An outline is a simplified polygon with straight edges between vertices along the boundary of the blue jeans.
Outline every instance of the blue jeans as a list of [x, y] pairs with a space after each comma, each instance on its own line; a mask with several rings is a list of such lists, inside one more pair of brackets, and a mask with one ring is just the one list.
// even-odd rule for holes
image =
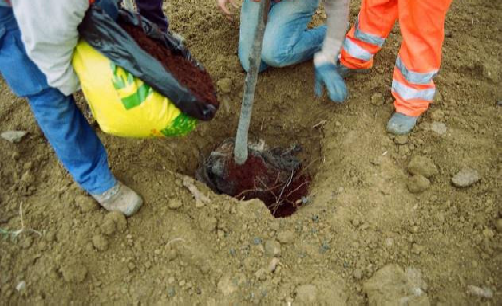
[[73, 96], [65, 96], [58, 90], [49, 86], [44, 75], [26, 54], [19, 30], [11, 8], [0, 7], [0, 71], [3, 77], [12, 90], [17, 96], [27, 98], [36, 119], [40, 127], [62, 163], [80, 186], [91, 194], [101, 194], [115, 185], [116, 181], [109, 168], [106, 152], [101, 142], [76, 105]]
[[[318, 6], [319, 0], [283, 0], [280, 2], [272, 2], [263, 41], [262, 60], [260, 71], [263, 71], [267, 66], [282, 67], [299, 63], [311, 59], [315, 53], [321, 50], [322, 45], [326, 32], [326, 26], [322, 26], [308, 30], [307, 26], [316, 10]], [[257, 16], [259, 7], [259, 3], [249, 0], [245, 0], [241, 11], [239, 45], [239, 57], [243, 68], [247, 71], [249, 68], [249, 57], [254, 40], [255, 30], [258, 20]]]

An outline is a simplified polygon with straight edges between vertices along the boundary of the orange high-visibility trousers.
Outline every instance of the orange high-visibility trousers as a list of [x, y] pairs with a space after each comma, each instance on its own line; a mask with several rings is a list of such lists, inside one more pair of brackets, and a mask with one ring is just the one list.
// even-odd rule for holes
[[435, 86], [432, 78], [438, 73], [441, 62], [441, 53], [444, 36], [444, 25], [445, 17], [452, 0], [363, 0], [358, 19], [346, 36], [340, 55], [341, 64], [351, 69], [367, 69], [373, 67], [373, 57], [380, 50], [393, 27], [398, 19], [403, 39], [394, 70], [392, 88], [392, 93], [395, 99], [395, 110], [409, 116], [418, 116], [427, 110], [435, 95]]

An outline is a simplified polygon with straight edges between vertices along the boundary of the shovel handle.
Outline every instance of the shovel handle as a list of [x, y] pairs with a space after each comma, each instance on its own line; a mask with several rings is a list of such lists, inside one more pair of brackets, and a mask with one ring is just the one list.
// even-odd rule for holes
[[238, 127], [236, 137], [234, 151], [234, 160], [236, 164], [241, 165], [245, 163], [248, 157], [248, 133], [250, 124], [255, 93], [255, 89], [258, 77], [259, 69], [261, 62], [261, 57], [263, 40], [268, 14], [270, 7], [270, 0], [262, 0], [259, 5], [258, 22], [256, 27], [254, 40], [249, 58], [249, 62], [250, 66], [246, 78], [244, 86], [244, 91]]

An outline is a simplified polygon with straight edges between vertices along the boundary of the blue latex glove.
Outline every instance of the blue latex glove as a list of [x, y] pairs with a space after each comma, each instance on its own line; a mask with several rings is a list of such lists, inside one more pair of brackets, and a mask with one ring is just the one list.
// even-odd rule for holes
[[343, 79], [338, 72], [336, 66], [328, 63], [329, 64], [322, 64], [318, 66], [315, 66], [315, 93], [317, 97], [321, 97], [323, 93], [323, 86], [325, 85], [328, 92], [329, 97], [331, 101], [339, 103], [343, 103], [348, 96], [348, 92], [345, 83]]

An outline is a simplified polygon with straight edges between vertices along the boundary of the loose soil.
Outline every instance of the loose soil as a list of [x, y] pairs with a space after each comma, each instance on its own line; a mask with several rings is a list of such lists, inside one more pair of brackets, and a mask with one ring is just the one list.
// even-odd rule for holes
[[167, 48], [160, 43], [149, 37], [145, 34], [141, 28], [125, 23], [120, 23], [121, 27], [131, 36], [142, 49], [160, 62], [166, 70], [173, 74], [178, 81], [189, 89], [196, 98], [203, 102], [209, 103], [217, 107], [219, 106], [216, 95], [216, 92], [210, 75], [203, 69], [195, 65], [180, 54], [178, 54]]
[[[223, 103], [216, 117], [185, 138], [144, 140], [117, 138], [98, 132], [106, 148], [115, 175], [143, 195], [145, 204], [136, 216], [128, 219], [103, 211], [79, 189], [60, 164], [36, 124], [27, 103], [13, 96], [3, 81], [0, 86], [0, 131], [23, 130], [29, 133], [16, 145], [0, 139], [0, 228], [16, 231], [24, 226], [41, 232], [42, 236], [26, 230], [15, 239], [0, 239], [0, 305], [74, 304], [267, 305], [362, 305], [387, 299], [380, 286], [399, 284], [392, 293], [426, 293], [431, 305], [502, 305], [501, 153], [502, 107], [501, 61], [502, 37], [502, 2], [476, 0], [454, 1], [447, 17], [442, 69], [436, 80], [438, 98], [409, 137], [390, 138], [384, 127], [392, 112], [391, 84], [393, 67], [401, 38], [397, 27], [392, 31], [369, 74], [353, 76], [346, 80], [351, 96], [343, 106], [313, 97], [314, 76], [311, 62], [287, 68], [267, 70], [259, 78], [250, 135], [254, 141], [262, 139], [273, 148], [299, 144], [304, 150], [299, 156], [312, 175], [309, 202], [288, 218], [274, 218], [260, 200], [240, 201], [225, 195], [218, 195], [192, 178], [203, 158], [236, 132], [245, 75], [237, 59], [238, 23], [228, 23], [211, 0], [189, 1], [173, 0], [165, 3], [173, 30], [182, 34], [195, 57], [201, 61], [218, 85], [218, 99]], [[476, 170], [480, 180], [467, 188], [453, 187], [452, 178], [464, 168]], [[430, 181], [425, 191], [411, 194], [408, 185], [417, 174]], [[435, 165], [438, 171], [425, 171], [425, 162], [407, 168], [414, 156], [422, 156]], [[352, 1], [350, 14], [352, 24], [356, 18], [361, 1]], [[312, 22], [316, 25], [324, 22], [325, 14], [321, 9]]]

